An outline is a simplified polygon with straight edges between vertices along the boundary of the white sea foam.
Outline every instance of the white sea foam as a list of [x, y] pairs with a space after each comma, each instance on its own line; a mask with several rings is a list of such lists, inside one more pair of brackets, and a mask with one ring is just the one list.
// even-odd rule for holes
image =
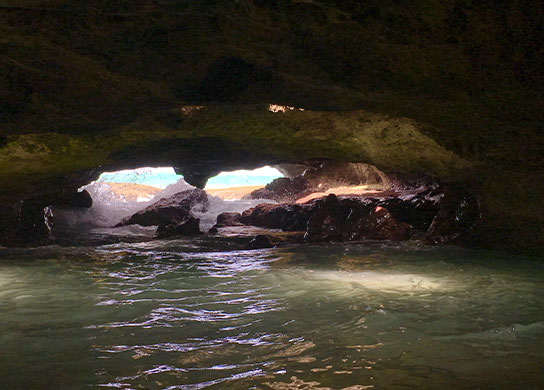
[[[122, 196], [115, 194], [107, 183], [96, 181], [82, 188], [89, 192], [93, 200], [93, 204], [91, 208], [84, 210], [55, 210], [56, 223], [74, 229], [80, 228], [84, 229], [93, 228], [109, 228], [115, 226], [123, 219], [153, 204], [163, 198], [167, 198], [177, 193], [195, 188], [180, 178], [176, 183], [169, 185], [149, 200], [139, 198], [135, 201], [129, 201]], [[208, 194], [210, 209], [205, 212], [194, 212], [196, 217], [201, 219], [200, 229], [205, 232], [215, 224], [217, 216], [223, 212], [241, 212], [258, 204], [272, 201], [266, 200], [244, 200], [228, 201]]]

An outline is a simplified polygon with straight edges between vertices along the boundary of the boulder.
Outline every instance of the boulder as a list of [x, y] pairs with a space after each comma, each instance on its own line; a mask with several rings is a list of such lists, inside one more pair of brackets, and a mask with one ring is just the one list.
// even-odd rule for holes
[[53, 200], [52, 205], [61, 208], [90, 208], [93, 203], [92, 197], [86, 189], [82, 191], [77, 191], [64, 193], [60, 194]]
[[429, 228], [433, 220], [439, 211], [442, 198], [444, 194], [441, 188], [436, 189], [431, 189], [415, 194], [406, 195], [398, 197], [390, 197], [377, 201], [376, 205], [381, 206], [387, 209], [395, 219], [407, 223], [417, 230], [425, 233]]
[[218, 215], [216, 224], [214, 226], [215, 228], [229, 226], [241, 226], [244, 224], [240, 222], [241, 216], [241, 214], [237, 212], [225, 212]]
[[264, 235], [257, 235], [246, 245], [246, 249], [259, 249], [270, 248], [274, 246], [268, 237]]
[[460, 187], [448, 186], [444, 193], [444, 198], [441, 203], [440, 208], [426, 234], [425, 239], [428, 243], [441, 244], [447, 243], [460, 244], [464, 243], [475, 230], [477, 226], [481, 221], [481, 214], [480, 205], [477, 199], [472, 195]]
[[358, 231], [353, 231], [352, 238], [361, 238], [379, 240], [383, 240], [400, 241], [409, 240], [411, 236], [411, 227], [406, 223], [396, 220], [388, 210], [378, 205], [363, 222], [360, 226], [362, 228]]
[[354, 198], [338, 199], [333, 193], [325, 197], [301, 205], [297, 204], [262, 204], [243, 212], [240, 221], [245, 224], [288, 231], [304, 231], [304, 241], [311, 242], [348, 241], [366, 239], [389, 240], [399, 241], [409, 239], [411, 235], [411, 226], [407, 223], [398, 220], [385, 208], [378, 205], [379, 199], [358, 199]]
[[253, 191], [250, 195], [250, 198], [255, 199], [269, 199], [281, 202], [294, 202], [306, 192], [307, 188], [307, 183], [303, 176], [297, 176], [292, 179], [286, 177], [274, 179], [271, 183], [267, 184], [264, 188]]
[[138, 224], [142, 226], [167, 225], [177, 225], [182, 223], [191, 217], [191, 211], [203, 212], [207, 211], [209, 207], [208, 197], [205, 191], [200, 189], [192, 189], [177, 193], [168, 198], [164, 198], [127, 218], [123, 219], [116, 227], [134, 224]]
[[158, 226], [156, 233], [156, 238], [168, 238], [178, 236], [196, 236], [202, 234], [199, 227], [200, 219], [190, 216], [181, 223], [162, 224]]
[[301, 205], [297, 204], [261, 204], [243, 212], [241, 217], [240, 222], [246, 225], [250, 225], [272, 229], [280, 229], [286, 231], [304, 231], [311, 213], [312, 205], [310, 204]]

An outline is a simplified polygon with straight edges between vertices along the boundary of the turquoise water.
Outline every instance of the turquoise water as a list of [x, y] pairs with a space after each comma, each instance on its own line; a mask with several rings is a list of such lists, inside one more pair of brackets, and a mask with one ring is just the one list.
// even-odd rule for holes
[[464, 389], [542, 389], [544, 360], [544, 266], [540, 260], [484, 251], [375, 244], [302, 246], [279, 249], [225, 252], [202, 245], [202, 241], [180, 240], [70, 248], [0, 249], [0, 389], [72, 389], [95, 388], [148, 389]]
[[[98, 181], [105, 182], [130, 183], [141, 184], [163, 188], [178, 181], [184, 177], [181, 175], [177, 175], [172, 168], [161, 168], [159, 169], [147, 168], [121, 171], [115, 172], [106, 172], [101, 175]], [[223, 188], [245, 186], [249, 186], [266, 185], [276, 178], [284, 176], [278, 171], [270, 168], [265, 170], [224, 172], [209, 179], [206, 188]]]

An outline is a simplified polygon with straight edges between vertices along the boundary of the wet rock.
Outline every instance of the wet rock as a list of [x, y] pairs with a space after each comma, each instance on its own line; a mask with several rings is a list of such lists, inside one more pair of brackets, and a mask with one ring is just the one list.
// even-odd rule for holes
[[303, 176], [298, 176], [292, 179], [285, 177], [275, 179], [264, 188], [253, 191], [249, 196], [253, 199], [269, 199], [281, 202], [294, 202], [304, 194], [307, 189], [307, 183]]
[[366, 200], [362, 202], [352, 199], [341, 202], [333, 195], [329, 195], [325, 200], [316, 202], [312, 215], [309, 219], [305, 235], [305, 240], [311, 242], [334, 241], [349, 241], [367, 239], [400, 241], [410, 239], [410, 225], [395, 219], [387, 209], [379, 206], [374, 206], [376, 200]]
[[219, 232], [217, 227], [214, 226], [208, 230], [208, 234], [212, 234], [213, 235], [218, 234], [218, 232]]
[[338, 241], [342, 241], [343, 235], [343, 221], [346, 219], [348, 211], [339, 203], [338, 199], [334, 194], [330, 194], [324, 199], [320, 199], [313, 202], [312, 211], [307, 223], [306, 232], [304, 237], [306, 241], [315, 242]]
[[19, 210], [17, 223], [14, 230], [15, 232], [12, 242], [13, 244], [32, 245], [44, 245], [50, 242], [53, 223], [53, 214], [51, 208], [44, 199], [37, 198], [35, 199], [29, 199], [21, 202]]
[[53, 201], [52, 205], [61, 208], [90, 208], [93, 203], [91, 196], [87, 190], [72, 192], [61, 194]]
[[200, 219], [190, 216], [180, 223], [162, 224], [158, 226], [156, 233], [156, 238], [168, 238], [178, 236], [196, 236], [202, 234], [199, 227]]
[[429, 228], [434, 218], [438, 213], [443, 195], [442, 189], [438, 188], [436, 189], [430, 189], [416, 194], [412, 194], [399, 197], [390, 197], [376, 202], [376, 205], [386, 208], [392, 215], [397, 220], [407, 223], [417, 230], [425, 233]]
[[241, 217], [240, 222], [246, 225], [250, 225], [272, 229], [280, 229], [286, 231], [304, 231], [310, 216], [312, 205], [284, 204], [261, 204], [253, 208], [247, 210], [243, 212]]
[[325, 212], [321, 211], [314, 214], [309, 218], [306, 232], [304, 236], [304, 239], [309, 242], [318, 242], [339, 241], [343, 241], [342, 227], [341, 222], [337, 219]]
[[270, 248], [274, 246], [268, 237], [264, 235], [257, 235], [246, 245], [246, 249], [259, 249]]
[[364, 185], [385, 188], [388, 184], [388, 179], [386, 175], [374, 166], [362, 163], [352, 163], [336, 161], [322, 161], [309, 164], [309, 168], [304, 172], [303, 177], [306, 183], [307, 188], [311, 191], [324, 191], [330, 188], [345, 186], [355, 186]]
[[387, 240], [397, 241], [410, 239], [411, 234], [411, 228], [409, 224], [398, 220], [386, 209], [377, 205], [379, 199], [357, 199], [353, 198], [339, 199], [333, 194], [326, 197], [312, 201], [302, 205], [294, 204], [265, 204], [259, 205], [242, 213], [241, 222], [249, 225], [289, 231], [304, 231], [304, 241], [311, 242], [347, 241], [366, 239]]
[[409, 240], [411, 236], [411, 227], [406, 223], [396, 220], [388, 210], [378, 205], [374, 211], [372, 211], [364, 224], [362, 229], [358, 232], [354, 232], [356, 238], [361, 238], [379, 240], [383, 240], [400, 241]]
[[475, 230], [481, 221], [481, 212], [478, 200], [472, 195], [463, 189], [458, 187], [451, 186], [445, 189], [444, 198], [441, 203], [440, 208], [431, 225], [424, 239], [429, 243], [440, 244], [448, 243], [463, 244]]
[[219, 214], [217, 217], [217, 221], [214, 227], [219, 228], [217, 227], [234, 226], [240, 226], [244, 225], [240, 222], [241, 217], [241, 213], [235, 212], [226, 212]]
[[206, 212], [209, 207], [209, 203], [207, 195], [205, 191], [200, 189], [193, 189], [177, 193], [168, 198], [164, 198], [129, 217], [122, 220], [116, 227], [134, 224], [138, 224], [142, 226], [167, 225], [177, 225], [183, 223], [187, 218], [191, 217], [191, 211]]

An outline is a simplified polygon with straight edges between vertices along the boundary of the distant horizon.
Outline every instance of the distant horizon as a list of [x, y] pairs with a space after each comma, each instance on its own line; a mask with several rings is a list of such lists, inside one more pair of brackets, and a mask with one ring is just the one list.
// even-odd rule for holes
[[[112, 172], [105, 172], [101, 174], [97, 182], [133, 183], [151, 186], [164, 189], [169, 185], [183, 179], [183, 175], [177, 175], [172, 167], [144, 167], [136, 169], [123, 170]], [[236, 187], [266, 185], [276, 178], [283, 177], [280, 171], [269, 166], [266, 166], [252, 170], [247, 170], [225, 171], [209, 179], [205, 189], [219, 189]]]

